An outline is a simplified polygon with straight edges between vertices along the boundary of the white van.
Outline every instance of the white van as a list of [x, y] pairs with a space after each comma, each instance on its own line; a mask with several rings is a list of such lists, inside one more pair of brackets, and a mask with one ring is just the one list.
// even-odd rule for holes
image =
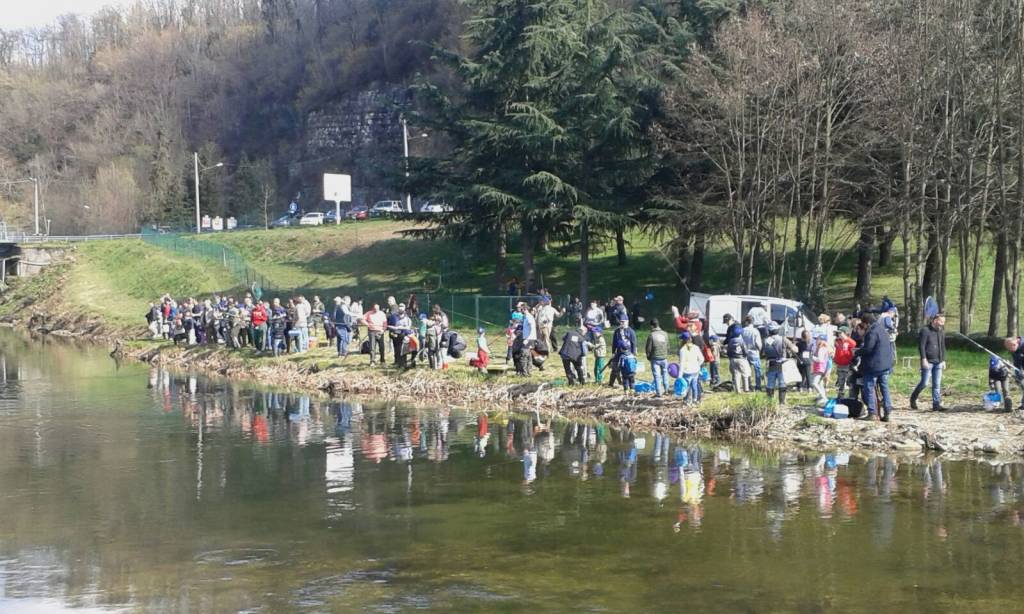
[[725, 336], [727, 328], [723, 321], [723, 316], [730, 313], [741, 325], [744, 319], [753, 309], [756, 320], [760, 310], [769, 318], [781, 326], [784, 334], [788, 337], [797, 337], [802, 333], [809, 314], [801, 302], [782, 298], [751, 295], [713, 295], [702, 293], [691, 293], [689, 309], [700, 313], [701, 318], [705, 320], [709, 333]]

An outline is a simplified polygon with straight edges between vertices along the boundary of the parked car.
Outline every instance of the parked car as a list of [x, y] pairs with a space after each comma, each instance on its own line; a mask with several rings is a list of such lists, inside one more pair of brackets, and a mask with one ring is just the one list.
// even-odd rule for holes
[[397, 200], [385, 200], [383, 201], [379, 201], [370, 209], [369, 213], [371, 217], [381, 217], [394, 215], [398, 215], [408, 212], [402, 202]]
[[290, 215], [285, 215], [275, 220], [270, 224], [271, 228], [276, 228], [287, 227], [295, 225], [295, 219]]
[[363, 220], [367, 219], [369, 213], [367, 207], [362, 205], [354, 206], [344, 214], [347, 219], [354, 220]]
[[454, 209], [451, 206], [443, 203], [434, 203], [430, 201], [426, 201], [419, 209], [420, 213], [431, 214], [438, 214], [450, 212]]
[[310, 212], [303, 215], [299, 220], [299, 225], [310, 226], [316, 226], [324, 224], [324, 213], [320, 212]]
[[336, 224], [336, 211], [333, 207], [324, 212], [323, 223], [326, 224]]

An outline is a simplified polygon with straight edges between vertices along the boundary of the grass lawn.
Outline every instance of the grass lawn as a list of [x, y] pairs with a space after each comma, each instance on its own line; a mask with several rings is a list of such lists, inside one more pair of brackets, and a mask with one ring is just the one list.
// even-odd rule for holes
[[195, 296], [200, 297], [233, 287], [236, 283], [224, 269], [193, 259], [168, 253], [135, 240], [123, 240], [82, 244], [76, 248], [75, 262], [71, 266], [64, 293], [71, 302], [118, 325], [142, 323], [150, 301], [158, 300], [165, 292], [177, 297]]

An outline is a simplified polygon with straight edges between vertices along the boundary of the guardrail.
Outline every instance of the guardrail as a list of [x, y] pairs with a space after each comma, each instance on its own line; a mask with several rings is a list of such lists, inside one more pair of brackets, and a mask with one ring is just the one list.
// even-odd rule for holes
[[114, 234], [92, 235], [32, 235], [16, 233], [9, 233], [5, 234], [0, 234], [0, 242], [8, 242], [25, 244], [29, 243], [72, 242], [82, 242], [127, 239], [138, 239], [143, 236], [140, 234]]

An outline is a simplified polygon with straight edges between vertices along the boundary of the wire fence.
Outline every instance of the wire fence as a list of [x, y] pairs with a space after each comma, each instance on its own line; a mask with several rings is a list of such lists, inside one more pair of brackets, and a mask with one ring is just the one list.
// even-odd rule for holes
[[[258, 298], [286, 298], [301, 295], [309, 299], [318, 296], [329, 307], [335, 297], [348, 296], [354, 300], [360, 299], [367, 311], [375, 302], [383, 306], [387, 296], [394, 296], [398, 302], [407, 303], [414, 295], [419, 313], [428, 313], [437, 304], [448, 316], [451, 327], [462, 329], [484, 328], [492, 330], [505, 328], [518, 301], [537, 302], [541, 297], [533, 295], [522, 296], [512, 295], [496, 296], [469, 292], [447, 291], [424, 288], [403, 288], [317, 287], [313, 286], [283, 287], [273, 283], [234, 248], [214, 241], [198, 240], [192, 234], [146, 230], [141, 235], [142, 240], [148, 244], [188, 257], [201, 260], [226, 268], [239, 285], [234, 290], [246, 289]], [[568, 306], [569, 296], [553, 297], [554, 304]]]
[[281, 292], [282, 289], [273, 287], [264, 275], [250, 266], [246, 260], [235, 248], [214, 242], [197, 240], [190, 236], [177, 233], [160, 232], [146, 229], [141, 236], [142, 240], [151, 245], [189, 257], [206, 261], [226, 268], [241, 286], [250, 291], [257, 297]]

